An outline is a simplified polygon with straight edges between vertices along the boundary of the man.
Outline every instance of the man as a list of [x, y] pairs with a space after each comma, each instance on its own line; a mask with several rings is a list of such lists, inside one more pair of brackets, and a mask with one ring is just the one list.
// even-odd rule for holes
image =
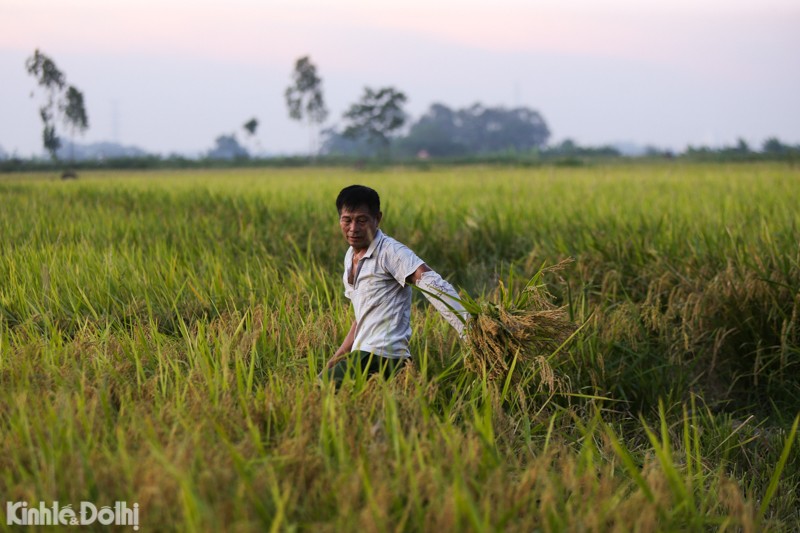
[[367, 374], [380, 373], [388, 377], [409, 360], [411, 356], [408, 345], [410, 337], [411, 284], [417, 285], [432, 304], [463, 338], [465, 322], [469, 316], [461, 304], [453, 287], [404, 245], [383, 233], [379, 228], [382, 217], [379, 194], [367, 186], [353, 185], [343, 189], [338, 196], [336, 202], [341, 230], [350, 247], [345, 256], [343, 281], [346, 295], [353, 304], [355, 319], [343, 342], [327, 364], [326, 372], [338, 387], [349, 370], [358, 370]]

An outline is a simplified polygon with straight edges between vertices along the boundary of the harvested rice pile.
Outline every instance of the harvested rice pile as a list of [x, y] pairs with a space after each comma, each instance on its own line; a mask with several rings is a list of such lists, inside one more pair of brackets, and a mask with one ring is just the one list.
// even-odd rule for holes
[[577, 329], [576, 324], [570, 321], [565, 307], [558, 307], [553, 302], [553, 297], [542, 280], [544, 274], [558, 272], [572, 261], [566, 260], [550, 267], [540, 269], [528, 283], [523, 291], [514, 298], [500, 284], [498, 302], [474, 300], [467, 297], [461, 301], [472, 316], [467, 328], [467, 344], [469, 348], [464, 361], [465, 366], [471, 371], [483, 375], [492, 380], [505, 378], [511, 372], [515, 370], [513, 379], [518, 379], [524, 369], [532, 367], [538, 368], [540, 385], [547, 385], [552, 392], [562, 385], [550, 366], [550, 360]]

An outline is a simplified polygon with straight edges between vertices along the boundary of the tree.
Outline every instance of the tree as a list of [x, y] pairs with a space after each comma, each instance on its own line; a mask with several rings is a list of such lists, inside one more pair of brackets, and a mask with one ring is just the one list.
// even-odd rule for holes
[[777, 137], [771, 137], [765, 140], [762, 146], [762, 150], [765, 154], [778, 155], [786, 153], [790, 148], [789, 146], [782, 143]]
[[64, 93], [66, 85], [65, 75], [60, 71], [51, 58], [36, 49], [33, 55], [26, 60], [26, 68], [28, 73], [36, 78], [37, 84], [45, 90], [47, 96], [45, 102], [39, 107], [39, 112], [43, 125], [43, 145], [53, 159], [57, 159], [57, 151], [62, 144], [56, 130], [56, 114], [60, 115], [66, 127], [71, 130], [73, 137], [76, 132], [83, 133], [88, 127], [88, 121], [83, 94], [71, 84]]
[[253, 143], [255, 148], [260, 152], [260, 144], [255, 136], [259, 123], [257, 118], [253, 117], [242, 126], [245, 131], [246, 137]]
[[458, 139], [469, 147], [472, 151], [480, 153], [491, 153], [507, 150], [526, 151], [532, 148], [544, 146], [549, 137], [550, 133], [543, 119], [538, 112], [522, 107], [511, 109], [500, 107], [486, 107], [477, 103], [472, 106], [458, 111], [456, 115], [456, 120], [460, 125], [458, 129]]
[[369, 157], [374, 151], [374, 147], [370, 145], [366, 139], [346, 137], [334, 127], [322, 129], [321, 135], [322, 139], [320, 153], [328, 155], [335, 155], [360, 158]]
[[256, 118], [252, 118], [242, 126], [250, 136], [255, 135], [259, 123]]
[[71, 158], [74, 162], [74, 137], [76, 132], [83, 134], [88, 128], [88, 118], [85, 108], [83, 94], [72, 85], [67, 90], [64, 104], [62, 109], [65, 126], [71, 131]]
[[58, 93], [63, 90], [66, 83], [64, 75], [50, 58], [36, 49], [33, 55], [26, 60], [26, 68], [28, 73], [36, 78], [38, 85], [44, 89], [47, 95], [45, 103], [40, 106], [39, 112], [43, 125], [43, 145], [50, 154], [52, 159], [56, 159], [56, 152], [60, 146], [60, 140], [56, 134], [54, 122]]
[[468, 108], [453, 110], [442, 104], [433, 104], [426, 113], [417, 122], [412, 125], [407, 136], [401, 143], [406, 151], [416, 153], [423, 150], [433, 156], [443, 157], [464, 155], [468, 153], [477, 154], [494, 153], [511, 150], [521, 152], [543, 147], [551, 134], [544, 120], [538, 112], [525, 107], [510, 109], [499, 107], [486, 107], [477, 103]]
[[352, 105], [343, 115], [349, 122], [344, 131], [344, 135], [354, 139], [363, 138], [376, 145], [388, 155], [388, 151], [392, 133], [403, 126], [406, 120], [406, 114], [401, 107], [407, 100], [405, 94], [390, 87], [381, 88], [376, 91], [365, 86], [364, 92], [359, 102]]
[[737, 144], [734, 150], [739, 153], [743, 154], [747, 154], [752, 153], [749, 144], [742, 138], [737, 139]]
[[459, 138], [459, 128], [464, 124], [458, 117], [456, 112], [442, 104], [434, 103], [422, 117], [410, 127], [409, 134], [398, 143], [402, 151], [409, 155], [424, 153], [434, 157], [456, 157], [465, 155], [472, 149]]
[[313, 156], [315, 151], [314, 132], [314, 125], [320, 125], [327, 119], [328, 111], [325, 105], [322, 90], [322, 80], [317, 74], [317, 69], [308, 56], [297, 59], [292, 76], [293, 84], [286, 88], [285, 95], [289, 115], [292, 119], [300, 121], [304, 119], [308, 122], [310, 135], [310, 152]]
[[249, 154], [247, 150], [240, 145], [235, 135], [221, 135], [215, 139], [215, 147], [206, 154], [209, 159], [222, 159], [226, 160], [243, 159], [249, 158]]

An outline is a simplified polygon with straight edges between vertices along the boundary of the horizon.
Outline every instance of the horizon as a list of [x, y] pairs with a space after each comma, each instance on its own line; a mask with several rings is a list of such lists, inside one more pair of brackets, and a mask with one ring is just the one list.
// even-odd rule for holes
[[91, 129], [75, 143], [114, 142], [158, 154], [198, 155], [210, 149], [219, 135], [241, 132], [241, 124], [253, 117], [259, 118], [258, 143], [270, 154], [302, 154], [308, 151], [308, 128], [289, 119], [283, 97], [296, 59], [308, 54], [319, 70], [330, 115], [325, 127], [340, 123], [343, 111], [360, 96], [363, 87], [393, 86], [409, 95], [406, 110], [413, 122], [435, 101], [457, 109], [479, 102], [487, 106], [526, 107], [539, 111], [551, 130], [550, 146], [570, 138], [583, 147], [629, 143], [682, 152], [689, 146], [716, 148], [735, 144], [740, 137], [755, 149], [771, 136], [789, 144], [800, 144], [800, 63], [793, 51], [800, 48], [800, 6], [784, 0], [722, 2], [711, 0], [701, 2], [555, 1], [441, 2], [432, 7], [415, 0], [400, 7], [345, 1], [333, 5], [321, 0], [257, 2], [250, 0], [188, 2], [184, 0], [104, 3], [94, 0], [79, 0], [66, 6], [52, 0], [7, 0], [0, 8], [0, 147], [11, 155], [41, 155], [41, 128], [34, 79], [25, 73], [24, 62], [37, 48], [49, 56], [84, 95]]

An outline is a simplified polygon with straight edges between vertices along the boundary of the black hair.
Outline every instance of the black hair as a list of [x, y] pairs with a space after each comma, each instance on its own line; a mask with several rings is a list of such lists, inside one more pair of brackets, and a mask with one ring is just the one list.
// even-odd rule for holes
[[374, 189], [361, 185], [351, 185], [341, 190], [336, 200], [337, 211], [341, 213], [342, 209], [346, 207], [352, 209], [364, 206], [368, 209], [371, 215], [376, 216], [380, 213], [380, 199], [378, 194]]

